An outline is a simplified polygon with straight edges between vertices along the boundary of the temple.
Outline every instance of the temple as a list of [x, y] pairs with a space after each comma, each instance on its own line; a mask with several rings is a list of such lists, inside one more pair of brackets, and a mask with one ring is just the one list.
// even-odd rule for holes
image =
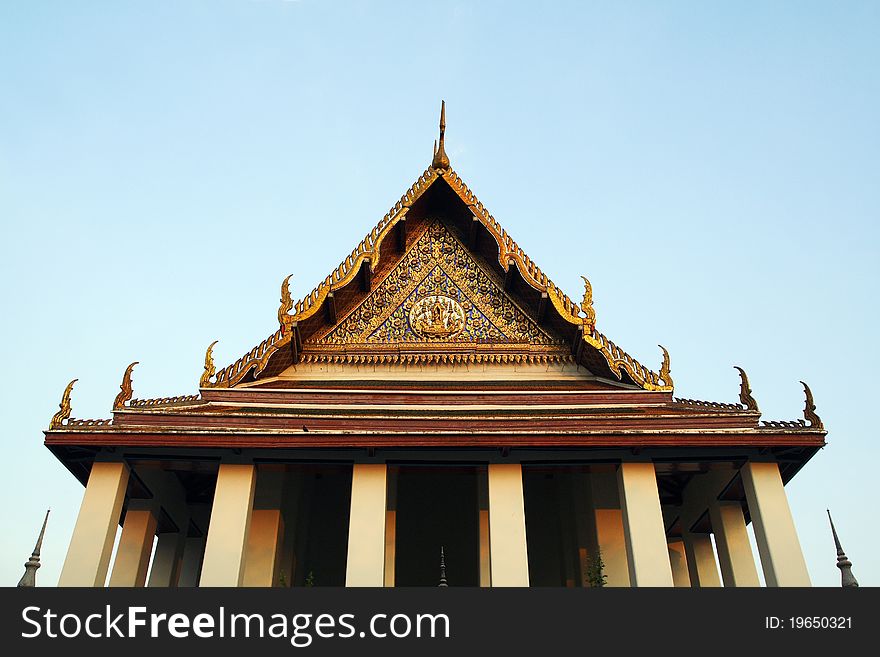
[[[294, 301], [285, 278], [276, 317], [267, 312], [268, 337], [239, 359], [218, 369], [208, 346], [197, 394], [155, 399], [133, 399], [133, 363], [127, 367], [109, 420], [71, 419], [71, 381], [45, 435], [45, 444], [86, 488], [59, 581], [59, 586], [437, 586], [437, 554], [443, 552], [442, 581], [450, 586], [759, 586], [759, 566], [769, 587], [811, 585], [784, 486], [825, 443], [826, 434], [807, 386], [804, 420], [765, 421], [740, 367], [738, 403], [676, 398], [667, 350], [660, 348], [657, 371], [640, 363], [600, 332], [587, 277], [580, 302], [573, 301], [532, 261], [452, 169], [445, 148], [445, 105], [431, 165], [348, 256], [302, 300]], [[752, 553], [747, 526], [752, 523], [759, 559]]]

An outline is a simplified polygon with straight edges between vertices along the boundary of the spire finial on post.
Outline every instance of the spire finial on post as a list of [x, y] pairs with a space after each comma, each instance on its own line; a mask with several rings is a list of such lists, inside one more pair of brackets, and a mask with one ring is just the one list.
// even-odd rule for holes
[[831, 517], [830, 510], [826, 510], [829, 518], [837, 552], [837, 566], [841, 572], [842, 583], [841, 586], [846, 588], [851, 587], [858, 587], [859, 585], [851, 571], [852, 564], [847, 557], [842, 548]]
[[441, 546], [440, 571], [440, 581], [437, 587], [448, 587], [446, 576], [445, 555], [443, 546]]
[[445, 100], [441, 102], [440, 131], [439, 141], [436, 145], [432, 162], [432, 168], [444, 170], [450, 168], [450, 162], [445, 150]]
[[50, 511], [48, 509], [44, 520], [37, 542], [30, 558], [25, 564], [25, 571], [17, 586], [20, 587], [36, 587], [36, 572], [40, 567], [40, 555], [41, 547]]

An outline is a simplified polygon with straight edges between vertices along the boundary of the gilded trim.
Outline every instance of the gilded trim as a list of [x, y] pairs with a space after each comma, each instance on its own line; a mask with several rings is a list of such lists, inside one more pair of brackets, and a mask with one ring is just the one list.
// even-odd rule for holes
[[122, 382], [120, 386], [120, 392], [116, 397], [113, 404], [113, 410], [118, 410], [123, 408], [126, 402], [131, 400], [133, 395], [132, 378], [131, 378], [133, 369], [139, 362], [133, 362], [128, 365], [124, 373]]

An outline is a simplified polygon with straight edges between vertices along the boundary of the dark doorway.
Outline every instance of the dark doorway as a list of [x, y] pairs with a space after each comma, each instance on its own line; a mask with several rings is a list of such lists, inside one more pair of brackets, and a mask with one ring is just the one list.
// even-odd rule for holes
[[395, 586], [437, 586], [440, 578], [440, 548], [444, 548], [448, 586], [479, 586], [479, 542], [478, 471], [477, 467], [400, 466], [397, 476], [397, 510]]

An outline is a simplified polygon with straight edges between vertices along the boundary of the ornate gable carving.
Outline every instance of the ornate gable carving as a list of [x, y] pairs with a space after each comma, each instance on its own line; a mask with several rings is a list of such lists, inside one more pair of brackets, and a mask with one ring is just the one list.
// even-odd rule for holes
[[422, 234], [397, 265], [376, 287], [374, 291], [337, 324], [310, 344], [317, 346], [388, 346], [401, 344], [411, 347], [422, 346], [429, 350], [440, 349], [448, 345], [504, 346], [506, 351], [514, 345], [546, 347], [555, 350], [564, 344], [544, 330], [503, 291], [501, 283], [479, 265], [460, 241], [437, 219], [424, 228]]

